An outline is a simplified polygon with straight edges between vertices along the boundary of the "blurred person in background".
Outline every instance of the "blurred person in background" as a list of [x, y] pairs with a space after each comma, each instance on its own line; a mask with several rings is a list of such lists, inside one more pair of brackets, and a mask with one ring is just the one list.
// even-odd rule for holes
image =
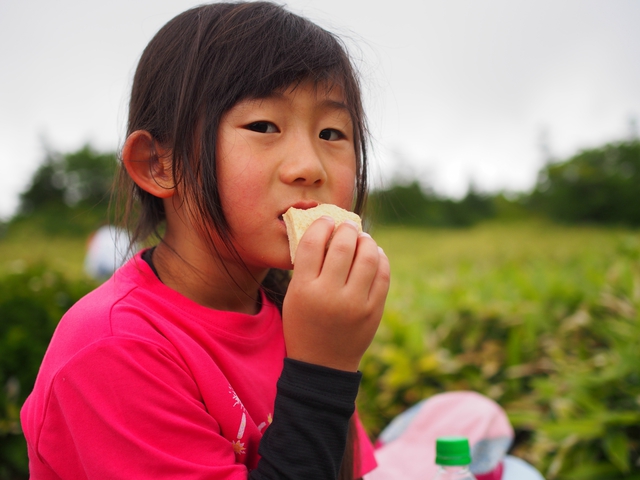
[[84, 264], [84, 270], [89, 277], [98, 280], [105, 280], [111, 276], [115, 270], [125, 263], [137, 249], [130, 248], [129, 233], [125, 230], [121, 228], [106, 224], [97, 229], [89, 238], [87, 244], [87, 249]]

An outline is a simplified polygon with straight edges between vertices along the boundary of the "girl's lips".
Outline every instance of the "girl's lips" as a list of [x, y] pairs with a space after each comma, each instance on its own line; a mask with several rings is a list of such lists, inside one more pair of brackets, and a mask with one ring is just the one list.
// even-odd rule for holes
[[299, 201], [288, 207], [283, 211], [281, 213], [278, 217], [282, 222], [284, 213], [290, 209], [288, 208], [295, 208], [304, 210], [316, 207], [316, 206], [320, 205], [320, 202], [314, 201]]

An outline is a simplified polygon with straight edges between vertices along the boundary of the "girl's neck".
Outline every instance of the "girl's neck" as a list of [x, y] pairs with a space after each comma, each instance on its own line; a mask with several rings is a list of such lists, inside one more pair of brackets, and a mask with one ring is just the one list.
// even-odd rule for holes
[[193, 246], [182, 245], [166, 238], [156, 247], [153, 253], [153, 263], [160, 279], [164, 284], [186, 297], [203, 306], [217, 310], [232, 311], [250, 314], [256, 314], [260, 309], [260, 284], [266, 275], [268, 271], [260, 272], [257, 275], [235, 264], [231, 265], [225, 264], [209, 252]]

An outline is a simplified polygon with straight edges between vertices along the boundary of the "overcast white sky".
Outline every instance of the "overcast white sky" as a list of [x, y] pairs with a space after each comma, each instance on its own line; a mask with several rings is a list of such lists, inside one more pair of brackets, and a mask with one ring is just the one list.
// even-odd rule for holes
[[[393, 170], [413, 171], [439, 192], [457, 196], [464, 193], [470, 180], [484, 190], [522, 190], [530, 188], [542, 163], [541, 137], [556, 158], [565, 158], [580, 149], [631, 136], [631, 120], [640, 116], [640, 0], [290, 0], [288, 7], [351, 39], [361, 69], [374, 141], [374, 158], [377, 180], [387, 178]], [[185, 0], [0, 0], [0, 217], [8, 218], [17, 206], [19, 196], [44, 155], [44, 145], [63, 152], [76, 150], [88, 141], [100, 149], [116, 150], [123, 141], [128, 87], [138, 58], [148, 41], [163, 24], [178, 13], [201, 2]]]

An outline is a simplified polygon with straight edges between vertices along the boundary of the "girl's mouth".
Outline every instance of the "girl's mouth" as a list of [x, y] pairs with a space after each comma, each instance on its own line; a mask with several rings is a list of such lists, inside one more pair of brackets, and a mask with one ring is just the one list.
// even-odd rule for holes
[[293, 204], [282, 212], [278, 217], [282, 222], [284, 213], [290, 209], [288, 208], [294, 208], [304, 210], [310, 209], [320, 205], [320, 202], [316, 201], [310, 201], [308, 200], [304, 201], [300, 201]]

